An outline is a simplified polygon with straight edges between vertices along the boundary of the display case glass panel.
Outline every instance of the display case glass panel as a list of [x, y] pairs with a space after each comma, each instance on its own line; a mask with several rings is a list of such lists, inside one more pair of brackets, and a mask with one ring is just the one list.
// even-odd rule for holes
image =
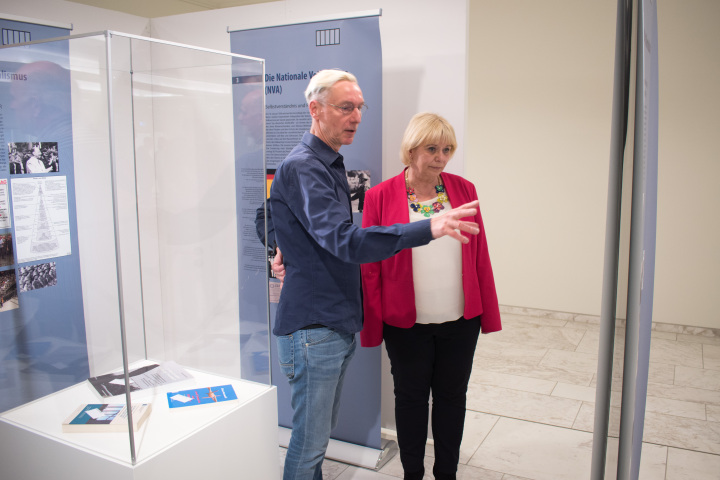
[[[258, 240], [254, 217], [265, 205], [264, 126], [264, 60], [114, 32], [103, 32], [0, 48], [0, 279], [3, 288], [0, 309], [0, 418], [123, 461], [134, 462], [197, 430], [204, 423], [271, 388], [267, 302], [268, 275], [265, 246]], [[114, 404], [153, 404], [146, 424], [119, 436], [95, 438], [96, 434], [63, 433], [61, 423], [81, 404]], [[166, 393], [205, 387], [213, 397], [214, 387], [231, 384], [240, 398], [228, 407], [218, 404], [184, 424], [170, 408]], [[113, 373], [117, 377], [100, 379], [101, 387], [94, 387], [87, 379]], [[128, 379], [134, 391], [124, 394]]]

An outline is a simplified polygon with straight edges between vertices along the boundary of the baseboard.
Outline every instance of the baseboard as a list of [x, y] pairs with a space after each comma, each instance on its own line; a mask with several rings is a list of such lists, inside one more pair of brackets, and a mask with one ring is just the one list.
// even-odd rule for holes
[[[563, 320], [580, 323], [595, 324], [600, 325], [600, 316], [596, 316], [576, 313], [555, 311], [524, 307], [500, 305], [500, 309], [501, 313], [509, 313], [519, 315], [524, 315], [542, 318], [549, 318]], [[652, 327], [653, 331], [672, 333], [686, 335], [693, 335], [720, 339], [720, 329], [684, 325], [653, 322]], [[623, 318], [616, 318], [618, 326], [624, 327], [626, 320]]]

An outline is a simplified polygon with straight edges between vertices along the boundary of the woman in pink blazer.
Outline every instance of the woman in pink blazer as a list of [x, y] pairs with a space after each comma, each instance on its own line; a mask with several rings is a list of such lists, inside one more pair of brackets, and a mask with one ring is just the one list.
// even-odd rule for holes
[[[490, 333], [502, 328], [493, 276], [480, 209], [471, 220], [480, 226], [479, 234], [470, 236], [466, 245], [449, 238], [436, 240], [425, 246], [404, 250], [384, 261], [362, 265], [364, 309], [364, 327], [361, 333], [361, 346], [376, 347], [384, 340], [391, 363], [395, 395], [395, 413], [400, 454], [405, 480], [422, 479], [429, 411], [428, 402], [431, 391], [433, 399], [432, 429], [435, 447], [434, 477], [439, 480], [455, 479], [464, 424], [467, 388], [479, 332]], [[362, 227], [412, 222], [439, 215], [478, 198], [473, 184], [456, 175], [442, 172], [457, 148], [454, 128], [443, 118], [433, 113], [420, 113], [412, 118], [405, 132], [401, 147], [401, 159], [407, 167], [401, 174], [370, 189], [366, 193]]]

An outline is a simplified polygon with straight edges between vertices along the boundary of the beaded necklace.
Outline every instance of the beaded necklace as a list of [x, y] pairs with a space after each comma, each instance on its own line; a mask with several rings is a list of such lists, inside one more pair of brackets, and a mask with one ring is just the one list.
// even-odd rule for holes
[[432, 203], [431, 205], [426, 205], [417, 201], [417, 197], [414, 188], [410, 187], [408, 180], [408, 173], [406, 169], [405, 174], [405, 178], [407, 197], [410, 203], [410, 207], [413, 211], [421, 214], [426, 217], [429, 217], [434, 214], [439, 212], [444, 209], [443, 203], [448, 202], [448, 198], [445, 192], [444, 186], [440, 176], [438, 176], [438, 184], [434, 187], [437, 194], [438, 194], [437, 201]]

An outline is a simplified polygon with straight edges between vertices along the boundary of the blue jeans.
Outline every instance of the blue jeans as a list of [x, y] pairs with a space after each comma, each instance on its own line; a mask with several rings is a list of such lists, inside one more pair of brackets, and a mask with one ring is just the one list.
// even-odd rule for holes
[[337, 425], [339, 401], [346, 369], [356, 349], [355, 335], [341, 333], [323, 327], [296, 331], [289, 335], [277, 337], [278, 352], [281, 371], [288, 377], [291, 389], [291, 404], [294, 411], [292, 433], [284, 465], [284, 480], [322, 480], [322, 465], [329, 440], [331, 430]]

